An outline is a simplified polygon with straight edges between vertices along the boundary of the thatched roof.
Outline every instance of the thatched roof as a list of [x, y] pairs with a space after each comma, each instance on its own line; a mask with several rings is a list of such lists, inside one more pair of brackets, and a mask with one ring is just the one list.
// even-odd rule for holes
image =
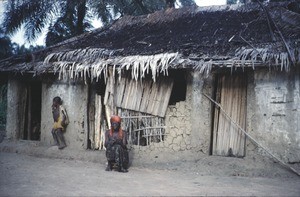
[[187, 7], [179, 9], [170, 9], [143, 16], [126, 16], [118, 20], [109, 27], [97, 30], [75, 37], [53, 46], [26, 56], [15, 57], [0, 61], [0, 71], [35, 72], [39, 74], [45, 72], [60, 71], [61, 75], [68, 75], [72, 77], [88, 77], [97, 78], [110, 67], [119, 72], [123, 69], [131, 69], [134, 77], [144, 75], [149, 69], [152, 73], [165, 72], [170, 68], [192, 68], [204, 72], [208, 72], [214, 67], [224, 66], [228, 67], [253, 66], [280, 66], [284, 70], [289, 70], [290, 65], [297, 65], [300, 61], [300, 13], [297, 9], [297, 0], [283, 3], [270, 3], [265, 5], [254, 3], [243, 5], [234, 5], [203, 7]]

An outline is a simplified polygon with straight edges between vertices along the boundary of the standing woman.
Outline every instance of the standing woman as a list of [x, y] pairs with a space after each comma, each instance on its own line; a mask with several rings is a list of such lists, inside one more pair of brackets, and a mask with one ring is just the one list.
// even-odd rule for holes
[[107, 157], [108, 164], [106, 168], [106, 171], [111, 171], [113, 167], [113, 163], [116, 163], [118, 167], [118, 171], [121, 172], [128, 172], [127, 167], [128, 161], [127, 142], [127, 138], [126, 133], [125, 131], [121, 129], [121, 118], [118, 116], [112, 116], [110, 120], [111, 124], [111, 129], [106, 131], [105, 136], [106, 157]]

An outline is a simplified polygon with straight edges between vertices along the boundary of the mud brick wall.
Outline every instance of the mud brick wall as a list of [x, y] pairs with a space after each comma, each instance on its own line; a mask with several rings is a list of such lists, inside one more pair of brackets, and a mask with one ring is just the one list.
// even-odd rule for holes
[[209, 95], [212, 93], [212, 78], [205, 78], [198, 73], [191, 72], [187, 74], [187, 85], [186, 100], [178, 102], [174, 105], [169, 105], [165, 116], [166, 132], [165, 138], [163, 142], [153, 143], [148, 146], [142, 146], [134, 148], [140, 153], [149, 153], [153, 150], [168, 151], [185, 151], [187, 150], [200, 151], [208, 155], [210, 150], [211, 126], [211, 104], [209, 100], [203, 96], [203, 92]]
[[167, 144], [169, 148], [175, 151], [185, 150], [189, 150], [191, 149], [193, 145], [191, 139], [192, 126], [190, 121], [191, 111], [191, 105], [188, 104], [190, 103], [184, 102], [179, 102], [173, 106], [169, 106], [167, 113], [166, 121], [168, 129], [166, 131], [166, 137], [165, 144]]

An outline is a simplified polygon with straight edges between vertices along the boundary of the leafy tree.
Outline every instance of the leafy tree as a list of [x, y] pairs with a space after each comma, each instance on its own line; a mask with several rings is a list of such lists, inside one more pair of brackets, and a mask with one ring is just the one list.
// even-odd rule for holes
[[15, 43], [13, 43], [13, 55], [29, 54], [30, 53], [41, 49], [45, 47], [43, 46], [36, 46], [30, 45], [29, 47], [25, 47], [25, 45], [21, 45], [21, 46]]
[[12, 55], [13, 53], [13, 44], [11, 42], [10, 38], [4, 34], [3, 30], [0, 27], [0, 60], [8, 57]]
[[289, 1], [287, 0], [227, 0], [227, 4], [235, 4], [239, 2], [240, 3], [245, 3], [243, 4], [254, 2], [259, 2], [257, 1], [263, 2], [267, 1], [272, 2], [276, 2]]
[[46, 24], [50, 18], [51, 13], [54, 12], [54, 2], [50, 0], [48, 1], [40, 0], [42, 1], [36, 0], [31, 1], [29, 0], [23, 0], [19, 1], [11, 0], [7, 2], [7, 11], [5, 14], [4, 22], [4, 26], [6, 30], [6, 33], [12, 33], [21, 28], [24, 23], [25, 27], [25, 34], [27, 39], [32, 40], [36, 38], [37, 34], [41, 33]]
[[30, 47], [25, 47], [25, 45], [21, 45], [21, 46], [15, 43], [11, 42], [11, 40], [8, 36], [4, 34], [1, 28], [0, 29], [0, 60], [7, 58], [13, 55], [19, 55], [32, 52], [33, 51], [35, 51], [44, 48], [44, 46], [34, 46], [30, 45]]
[[59, 17], [58, 17], [54, 23], [49, 26], [48, 31], [46, 38], [46, 45], [48, 46], [62, 41], [73, 36], [75, 36], [84, 33], [87, 29], [91, 27], [91, 26], [88, 22], [84, 20], [87, 14], [86, 0], [67, 0], [62, 2], [60, 5], [61, 12], [64, 13]]
[[196, 5], [194, 1], [195, 0], [181, 0], [180, 2], [182, 6], [192, 6]]
[[[112, 22], [112, 20], [119, 16], [128, 15], [136, 15], [147, 14], [168, 7], [174, 7], [175, 3], [175, 0], [96, 0], [34, 0], [8, 0], [6, 12], [4, 20], [4, 26], [7, 33], [11, 33], [20, 28], [24, 23], [25, 31], [25, 35], [28, 40], [33, 41], [49, 24], [46, 40], [46, 45], [48, 46], [56, 43], [73, 36], [81, 34], [91, 27], [88, 18], [88, 10], [92, 11], [92, 14], [97, 16], [102, 20], [104, 24], [108, 24]], [[195, 4], [193, 0], [180, 0], [180, 3], [184, 6]]]

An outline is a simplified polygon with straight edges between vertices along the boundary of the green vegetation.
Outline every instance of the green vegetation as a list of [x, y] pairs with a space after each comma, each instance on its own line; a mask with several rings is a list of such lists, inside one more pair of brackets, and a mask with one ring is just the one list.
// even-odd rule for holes
[[[6, 34], [13, 33], [24, 25], [26, 39], [33, 41], [46, 29], [47, 33], [46, 38], [46, 47], [55, 44], [64, 40], [81, 34], [87, 31], [91, 28], [91, 16], [99, 18], [103, 23], [105, 25], [111, 24], [116, 19], [125, 15], [139, 15], [148, 14], [169, 7], [175, 7], [175, 0], [104, 0], [100, 1], [88, 0], [58, 0], [7, 0], [6, 5], [3, 25]], [[181, 5], [184, 6], [195, 5], [194, 0], [180, 0]]]

